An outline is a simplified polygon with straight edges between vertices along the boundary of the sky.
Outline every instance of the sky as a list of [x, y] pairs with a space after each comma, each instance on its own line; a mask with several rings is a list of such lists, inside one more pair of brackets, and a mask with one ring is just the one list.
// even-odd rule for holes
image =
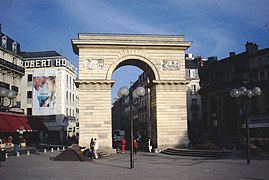
[[[78, 68], [78, 56], [73, 53], [71, 39], [78, 39], [78, 33], [112, 33], [135, 34], [152, 34], [175, 35], [185, 35], [185, 41], [193, 41], [192, 46], [185, 52], [206, 58], [212, 56], [216, 56], [220, 59], [227, 57], [230, 51], [238, 53], [245, 51], [245, 45], [247, 41], [258, 43], [260, 49], [269, 48], [269, 0], [159, 0], [0, 0], [0, 22], [2, 25], [2, 32], [19, 43], [21, 46], [22, 51], [41, 51], [54, 50], [66, 57]], [[131, 81], [135, 81], [142, 71], [132, 66], [120, 68], [113, 73], [113, 79], [117, 81], [112, 90], [112, 96], [115, 97], [118, 90], [122, 85], [129, 85]]]

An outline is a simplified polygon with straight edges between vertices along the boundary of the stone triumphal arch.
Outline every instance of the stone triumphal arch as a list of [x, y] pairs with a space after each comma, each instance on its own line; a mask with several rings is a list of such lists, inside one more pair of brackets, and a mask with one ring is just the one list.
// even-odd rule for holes
[[176, 35], [138, 35], [116, 34], [78, 34], [78, 39], [72, 39], [73, 50], [79, 57], [79, 77], [77, 81], [79, 85], [79, 130], [80, 134], [79, 143], [82, 146], [88, 146], [90, 138], [95, 137], [99, 138], [99, 145], [102, 150], [111, 150], [112, 143], [111, 90], [115, 81], [112, 78], [112, 74], [116, 69], [125, 65], [133, 65], [139, 67], [146, 73], [150, 80], [151, 112], [151, 120], [154, 124], [155, 134], [154, 132], [153, 140], [159, 149], [170, 147], [183, 146], [188, 144], [187, 127], [186, 85], [185, 72], [185, 50], [191, 46], [191, 42], [184, 41], [184, 36]]

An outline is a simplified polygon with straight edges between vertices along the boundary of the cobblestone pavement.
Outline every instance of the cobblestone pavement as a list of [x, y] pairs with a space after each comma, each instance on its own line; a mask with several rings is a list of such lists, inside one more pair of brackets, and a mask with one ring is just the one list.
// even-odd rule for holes
[[52, 158], [58, 155], [60, 152], [44, 152], [37, 154], [32, 154], [28, 155], [24, 154], [19, 157], [13, 156], [9, 156], [6, 161], [1, 163], [3, 167], [0, 167], [0, 180], [52, 180], [91, 179], [98, 180], [107, 179], [111, 180], [118, 179], [116, 180], [149, 179], [163, 179], [167, 180], [180, 179], [195, 179], [200, 180], [207, 179], [249, 179], [264, 180], [269, 179], [269, 157], [251, 159], [251, 164], [247, 165], [245, 157], [238, 157], [234, 155], [227, 159], [219, 159], [177, 156], [171, 156], [162, 154], [139, 152], [135, 157], [134, 169], [130, 169], [129, 154], [117, 154], [94, 160], [85, 162], [75, 161], [53, 161]]

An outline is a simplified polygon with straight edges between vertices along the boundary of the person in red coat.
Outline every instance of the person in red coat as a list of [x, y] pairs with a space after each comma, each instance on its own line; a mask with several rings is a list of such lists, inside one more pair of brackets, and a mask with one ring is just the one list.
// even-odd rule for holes
[[136, 155], [138, 151], [138, 145], [139, 147], [138, 140], [134, 139], [134, 151]]
[[125, 137], [124, 136], [121, 142], [121, 145], [122, 153], [125, 153], [125, 149], [126, 143]]

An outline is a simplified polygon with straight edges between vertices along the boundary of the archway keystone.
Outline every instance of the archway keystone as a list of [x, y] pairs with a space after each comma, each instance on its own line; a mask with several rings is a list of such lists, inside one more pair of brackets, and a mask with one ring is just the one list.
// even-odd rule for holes
[[111, 79], [113, 73], [116, 69], [126, 65], [133, 65], [142, 69], [148, 76], [150, 80], [151, 116], [151, 126], [153, 130], [153, 140], [156, 147], [162, 149], [169, 147], [183, 146], [188, 144], [187, 129], [186, 81], [185, 76], [185, 50], [191, 46], [191, 42], [184, 41], [184, 36], [170, 35], [139, 35], [117, 34], [78, 34], [78, 39], [73, 39], [72, 44], [75, 54], [79, 55], [79, 77], [77, 81], [79, 85], [79, 127], [80, 135], [79, 144], [82, 146], [88, 146], [91, 138], [98, 137], [100, 148], [104, 150], [111, 150], [112, 145], [111, 89], [115, 81]]

